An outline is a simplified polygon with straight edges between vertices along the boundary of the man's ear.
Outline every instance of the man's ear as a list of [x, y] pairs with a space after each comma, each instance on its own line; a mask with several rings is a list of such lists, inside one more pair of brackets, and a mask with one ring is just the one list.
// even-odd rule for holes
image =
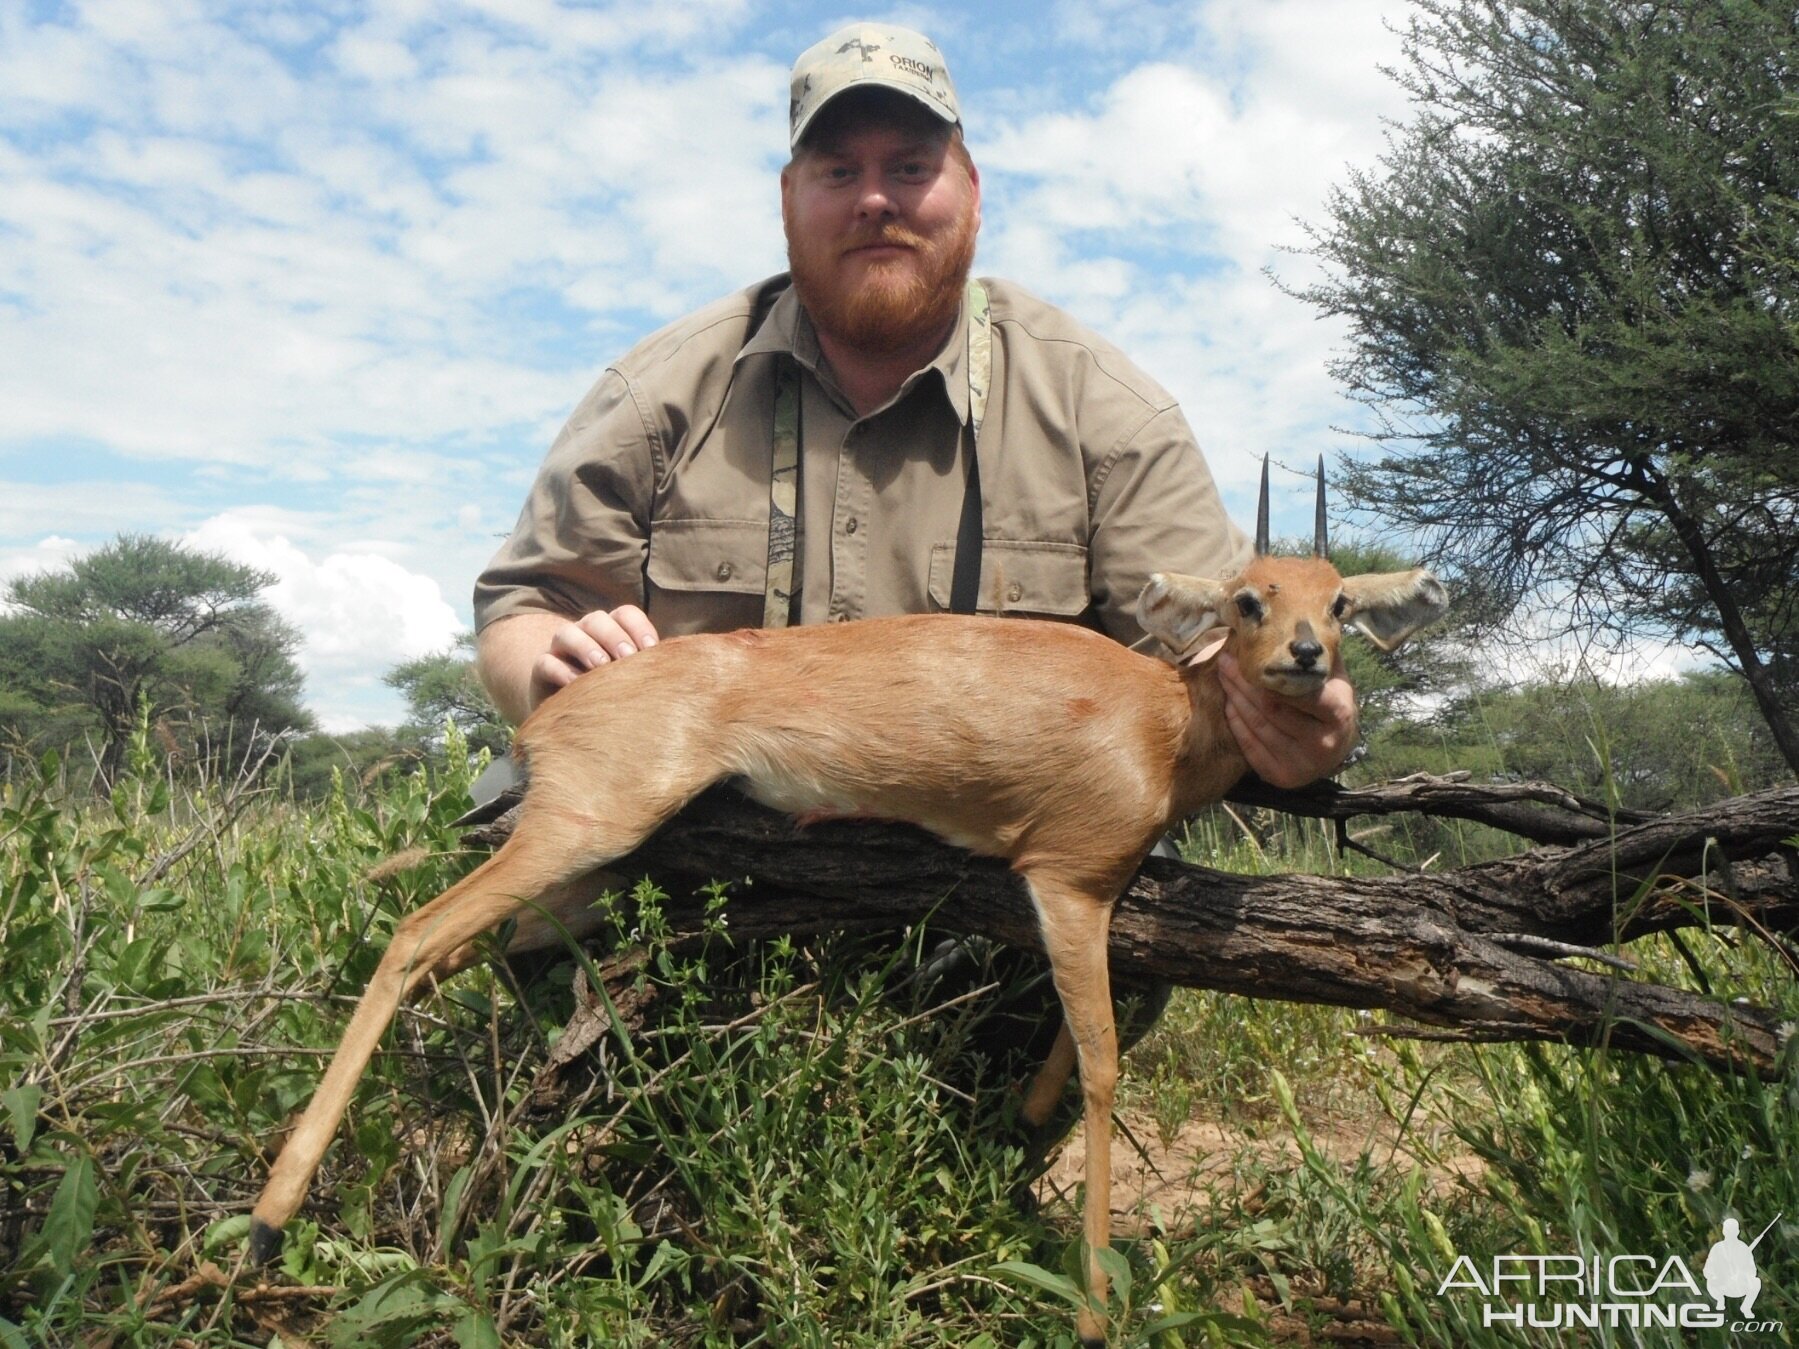
[[1137, 612], [1141, 626], [1179, 656], [1185, 656], [1205, 632], [1218, 624], [1225, 599], [1223, 588], [1216, 581], [1174, 574], [1156, 573], [1149, 578], [1138, 599]]
[[1354, 627], [1383, 651], [1392, 651], [1418, 629], [1439, 620], [1448, 609], [1448, 594], [1440, 582], [1427, 570], [1417, 568], [1408, 572], [1360, 575], [1343, 580], [1342, 592], [1349, 605], [1343, 617], [1344, 624]]

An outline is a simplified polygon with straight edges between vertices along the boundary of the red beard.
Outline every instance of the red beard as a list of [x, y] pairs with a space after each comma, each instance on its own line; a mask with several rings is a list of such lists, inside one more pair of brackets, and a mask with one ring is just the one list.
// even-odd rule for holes
[[[928, 340], [948, 326], [959, 308], [975, 250], [978, 217], [971, 208], [951, 231], [933, 242], [895, 223], [863, 232], [845, 241], [810, 243], [796, 241], [791, 220], [786, 220], [790, 270], [798, 297], [818, 330], [870, 355], [894, 355]], [[839, 281], [838, 265], [846, 251], [878, 243], [898, 244], [911, 250], [909, 255], [865, 265], [859, 282]]]

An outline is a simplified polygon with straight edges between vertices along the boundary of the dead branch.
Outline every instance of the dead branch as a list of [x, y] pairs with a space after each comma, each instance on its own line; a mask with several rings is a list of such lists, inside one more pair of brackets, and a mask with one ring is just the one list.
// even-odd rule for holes
[[[1790, 786], [1619, 829], [1615, 836], [1441, 873], [1370, 878], [1235, 875], [1152, 857], [1116, 905], [1110, 944], [1113, 965], [1188, 986], [1389, 1012], [1466, 1039], [1559, 1041], [1697, 1060], [1717, 1070], [1774, 1075], [1793, 1029], [1775, 1012], [1625, 976], [1611, 956], [1601, 971], [1561, 963], [1569, 956], [1652, 932], [1700, 925], [1735, 925], [1775, 934], [1799, 926], [1799, 872], [1789, 840], [1799, 834], [1799, 788]], [[905, 825], [827, 824], [803, 830], [726, 788], [698, 799], [634, 854], [610, 868], [621, 875], [654, 874], [676, 895], [680, 882], [737, 881], [728, 916], [733, 933], [750, 937], [817, 930], [893, 928], [926, 918], [946, 930], [985, 934], [1026, 948], [1038, 948], [1036, 923], [1022, 885], [1001, 863], [968, 855]], [[477, 833], [481, 842], [496, 843], [511, 831], [509, 814]], [[670, 918], [698, 921], [699, 903], [688, 915], [677, 897]]]
[[1238, 804], [1268, 807], [1293, 815], [1342, 821], [1359, 816], [1414, 812], [1490, 825], [1536, 843], [1565, 845], [1608, 838], [1617, 827], [1648, 822], [1655, 817], [1645, 812], [1610, 807], [1551, 783], [1538, 781], [1474, 784], [1467, 773], [1439, 775], [1420, 773], [1380, 784], [1350, 789], [1328, 779], [1293, 791], [1274, 788], [1248, 777], [1229, 793], [1227, 799]]

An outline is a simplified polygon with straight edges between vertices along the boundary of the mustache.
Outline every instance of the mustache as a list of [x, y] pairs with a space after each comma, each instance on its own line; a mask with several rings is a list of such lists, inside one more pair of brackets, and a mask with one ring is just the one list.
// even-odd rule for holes
[[899, 246], [922, 251], [927, 247], [927, 240], [922, 236], [900, 225], [890, 224], [866, 230], [859, 230], [844, 243], [841, 252], [846, 253], [860, 248], [876, 246]]

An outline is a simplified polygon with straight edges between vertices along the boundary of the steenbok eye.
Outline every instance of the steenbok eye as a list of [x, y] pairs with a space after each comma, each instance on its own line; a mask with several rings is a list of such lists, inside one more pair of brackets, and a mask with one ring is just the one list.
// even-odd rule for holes
[[1235, 603], [1240, 614], [1245, 620], [1259, 622], [1264, 614], [1264, 608], [1261, 602], [1254, 596], [1247, 593], [1236, 597]]
[[1346, 596], [1339, 595], [1334, 602], [1331, 611], [1332, 617], [1341, 622], [1349, 611], [1349, 603]]

